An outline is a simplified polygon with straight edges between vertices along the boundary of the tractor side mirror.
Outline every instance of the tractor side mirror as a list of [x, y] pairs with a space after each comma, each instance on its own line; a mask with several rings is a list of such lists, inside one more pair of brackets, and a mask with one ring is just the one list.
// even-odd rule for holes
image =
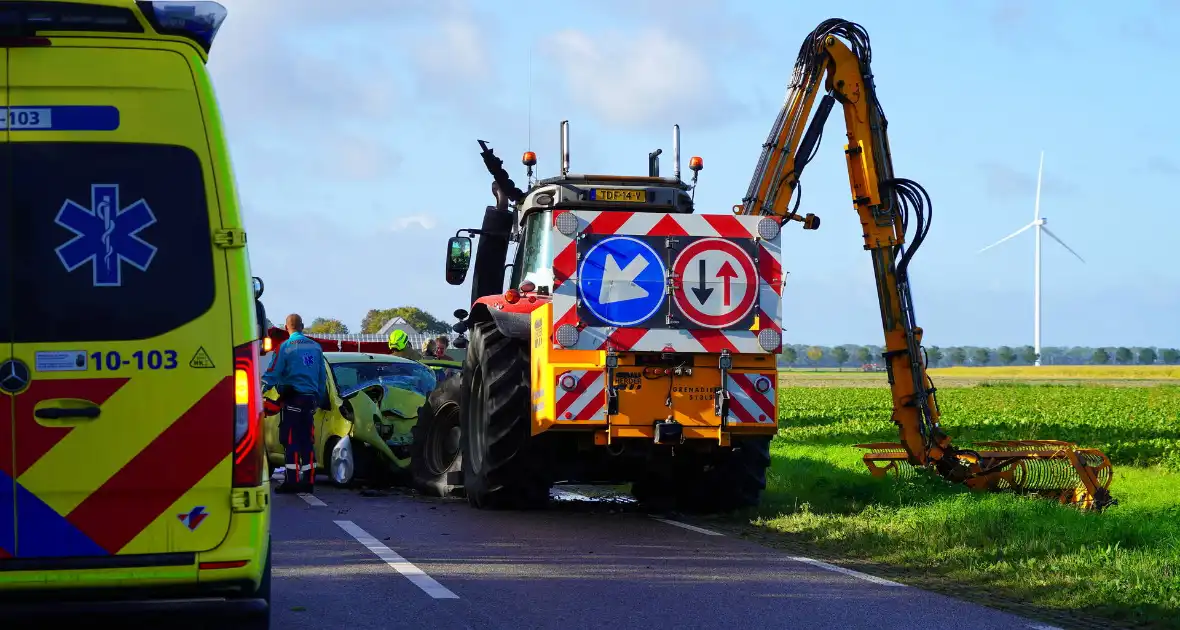
[[255, 300], [260, 299], [264, 291], [264, 284], [261, 278], [255, 276], [253, 279], [253, 286], [254, 296]]
[[472, 242], [470, 238], [457, 236], [449, 238], [446, 265], [446, 281], [452, 285], [459, 285], [464, 282], [469, 268], [472, 249]]

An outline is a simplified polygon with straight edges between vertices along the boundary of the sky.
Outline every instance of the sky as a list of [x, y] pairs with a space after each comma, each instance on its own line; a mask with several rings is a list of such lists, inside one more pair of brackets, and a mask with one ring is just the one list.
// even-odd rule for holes
[[[414, 304], [449, 322], [454, 309], [470, 307], [469, 286], [448, 286], [443, 273], [446, 239], [462, 228], [477, 228], [493, 196], [476, 140], [488, 140], [519, 185], [526, 179], [518, 155], [535, 150], [542, 178], [559, 173], [559, 121], [570, 120], [571, 171], [645, 174], [647, 152], [663, 148], [662, 173], [670, 172], [672, 124], [681, 125], [683, 162], [698, 154], [705, 162], [696, 193], [697, 213], [725, 213], [744, 196], [765, 137], [779, 111], [802, 39], [822, 21], [836, 16], [862, 24], [871, 38], [876, 87], [887, 117], [895, 172], [923, 185], [934, 202], [931, 231], [910, 265], [916, 316], [928, 346], [1033, 344], [1033, 230], [982, 253], [977, 251], [1032, 221], [1038, 158], [1045, 153], [1041, 206], [1048, 227], [1084, 258], [1084, 263], [1046, 237], [1042, 254], [1042, 345], [1180, 346], [1180, 266], [1169, 249], [1176, 246], [1176, 185], [1180, 180], [1180, 119], [1171, 114], [1180, 92], [1173, 77], [1179, 57], [1167, 34], [1180, 31], [1180, 0], [1143, 0], [1125, 3], [987, 0], [801, 3], [736, 0], [602, 0], [548, 3], [478, 0], [220, 0], [229, 11], [208, 62], [224, 118], [247, 228], [253, 272], [265, 279], [267, 312], [275, 321], [287, 313], [338, 318], [356, 331], [366, 310]], [[834, 112], [817, 155], [804, 174], [802, 211], [821, 216], [820, 230], [784, 232], [786, 343], [880, 343], [883, 338], [871, 265], [849, 197], [841, 116]]]

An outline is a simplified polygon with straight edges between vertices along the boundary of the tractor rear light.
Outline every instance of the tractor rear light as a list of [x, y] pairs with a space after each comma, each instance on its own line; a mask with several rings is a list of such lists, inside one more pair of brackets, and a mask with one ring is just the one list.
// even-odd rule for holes
[[576, 387], [578, 383], [578, 379], [569, 373], [566, 373], [561, 376], [559, 380], [559, 384], [562, 389], [566, 391], [573, 391]]
[[555, 335], [558, 345], [564, 348], [568, 348], [576, 345], [580, 337], [580, 333], [577, 327], [571, 324], [562, 324], [557, 329]]
[[274, 346], [274, 340], [269, 335], [263, 338], [263, 353], [268, 353], [272, 351]]
[[234, 396], [235, 400], [233, 465], [232, 476], [234, 487], [252, 487], [261, 485], [265, 468], [262, 435], [263, 412], [259, 367], [259, 342], [253, 341], [234, 349]]
[[775, 220], [769, 217], [765, 217], [759, 221], [757, 229], [760, 237], [766, 240], [772, 240], [777, 237], [781, 229], [779, 223]]
[[760, 345], [765, 351], [777, 353], [781, 348], [781, 335], [775, 328], [763, 328], [758, 334], [758, 341]]
[[510, 304], [514, 304], [518, 302], [521, 297], [520, 292], [516, 289], [508, 289], [503, 295], [505, 301]]
[[571, 211], [564, 211], [556, 214], [554, 218], [554, 225], [560, 233], [568, 237], [572, 237], [578, 232], [579, 224], [578, 218]]
[[769, 391], [771, 387], [771, 383], [770, 379], [764, 376], [760, 376], [760, 377], [756, 379], [754, 384], [756, 390], [760, 393], [765, 393]]

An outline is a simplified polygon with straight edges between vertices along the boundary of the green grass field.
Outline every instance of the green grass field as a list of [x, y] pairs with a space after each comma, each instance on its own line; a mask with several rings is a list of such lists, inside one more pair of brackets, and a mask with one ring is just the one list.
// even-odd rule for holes
[[883, 374], [791, 372], [782, 376], [779, 436], [773, 444], [773, 461], [762, 506], [751, 522], [768, 542], [806, 547], [809, 552], [922, 587], [1071, 626], [1087, 627], [1081, 620], [1102, 620], [1104, 627], [1180, 627], [1180, 386], [1118, 383], [1107, 374], [1065, 384], [1036, 384], [963, 374], [937, 380], [943, 425], [958, 445], [989, 439], [1062, 439], [1105, 450], [1115, 466], [1111, 492], [1121, 503], [1102, 514], [1086, 513], [1045, 500], [974, 492], [930, 478], [903, 482], [871, 479], [853, 443], [897, 440], [897, 432], [890, 420], [890, 395]]

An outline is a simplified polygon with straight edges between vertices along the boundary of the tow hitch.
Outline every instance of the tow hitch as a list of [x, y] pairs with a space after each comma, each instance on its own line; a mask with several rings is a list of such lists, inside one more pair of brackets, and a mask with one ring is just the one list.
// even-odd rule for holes
[[680, 444], [684, 443], [683, 427], [680, 423], [671, 418], [665, 420], [656, 422], [654, 426], [654, 440], [656, 444]]

